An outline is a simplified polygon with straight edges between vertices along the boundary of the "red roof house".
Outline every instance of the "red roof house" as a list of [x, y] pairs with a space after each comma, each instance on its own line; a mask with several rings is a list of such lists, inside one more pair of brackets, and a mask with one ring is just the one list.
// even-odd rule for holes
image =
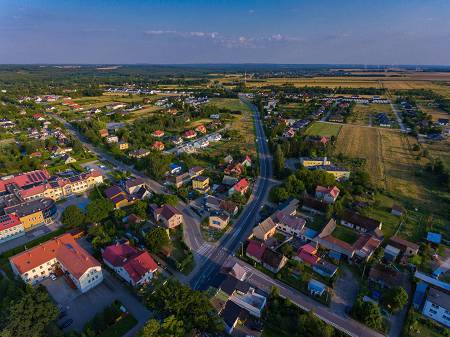
[[251, 240], [248, 245], [246, 251], [246, 255], [256, 261], [260, 263], [261, 263], [264, 253], [266, 249], [267, 248], [263, 242], [260, 242], [255, 240]]
[[229, 195], [231, 195], [235, 193], [245, 194], [248, 190], [249, 186], [249, 182], [244, 178], [240, 180], [229, 190]]
[[193, 138], [197, 136], [197, 133], [193, 130], [188, 130], [184, 132], [183, 135], [184, 138], [189, 139]]
[[159, 151], [163, 151], [164, 149], [164, 145], [163, 143], [159, 141], [155, 141], [152, 146], [152, 148]]
[[163, 137], [165, 133], [163, 133], [165, 132], [161, 130], [157, 130], [153, 132], [152, 135], [153, 137], [157, 137], [158, 138]]
[[317, 251], [315, 247], [310, 244], [307, 244], [299, 248], [297, 255], [294, 259], [298, 260], [306, 264], [311, 266], [317, 264], [321, 258], [316, 255]]
[[197, 131], [203, 134], [205, 134], [207, 131], [204, 125], [199, 125], [194, 129]]
[[158, 266], [147, 251], [139, 251], [135, 248], [127, 244], [118, 244], [118, 243], [107, 247], [102, 253], [102, 256], [105, 263], [107, 265], [111, 268], [119, 275], [133, 286], [145, 284], [149, 282], [158, 268]]
[[324, 201], [327, 203], [334, 203], [336, 200], [340, 192], [340, 190], [337, 186], [329, 187], [325, 187], [318, 185], [316, 188], [315, 192], [315, 196], [316, 198]]

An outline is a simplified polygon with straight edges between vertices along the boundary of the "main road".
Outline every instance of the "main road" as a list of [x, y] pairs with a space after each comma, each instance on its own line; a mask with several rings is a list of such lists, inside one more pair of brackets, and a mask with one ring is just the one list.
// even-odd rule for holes
[[252, 111], [254, 118], [260, 169], [260, 173], [255, 183], [252, 193], [248, 202], [242, 213], [234, 224], [232, 230], [223, 236], [217, 245], [213, 247], [204, 254], [203, 259], [194, 270], [190, 283], [191, 287], [195, 289], [206, 289], [214, 277], [228, 258], [234, 253], [241, 243], [249, 234], [256, 222], [259, 212], [266, 200], [272, 177], [272, 158], [267, 143], [260, 115], [257, 109], [244, 95], [240, 95], [241, 101], [248, 105]]

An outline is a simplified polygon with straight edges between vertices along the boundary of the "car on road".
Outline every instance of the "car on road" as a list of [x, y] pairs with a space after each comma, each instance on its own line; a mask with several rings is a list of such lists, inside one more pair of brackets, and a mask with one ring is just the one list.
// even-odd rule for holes
[[100, 165], [98, 166], [102, 169], [106, 169], [106, 166], [102, 165]]
[[60, 329], [64, 329], [68, 327], [73, 324], [73, 319], [69, 319], [65, 321], [61, 324], [59, 326]]

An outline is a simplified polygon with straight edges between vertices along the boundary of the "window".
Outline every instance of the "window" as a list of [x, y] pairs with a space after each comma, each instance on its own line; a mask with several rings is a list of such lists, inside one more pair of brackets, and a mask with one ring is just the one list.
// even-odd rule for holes
[[432, 309], [429, 309], [429, 312], [432, 314], [437, 314], [437, 311]]

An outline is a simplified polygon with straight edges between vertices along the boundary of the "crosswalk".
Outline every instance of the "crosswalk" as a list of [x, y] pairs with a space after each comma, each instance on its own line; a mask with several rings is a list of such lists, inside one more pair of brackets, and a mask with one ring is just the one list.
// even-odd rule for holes
[[208, 256], [212, 250], [212, 249], [216, 248], [214, 246], [208, 243], [204, 242], [196, 251], [199, 255], [204, 256]]

